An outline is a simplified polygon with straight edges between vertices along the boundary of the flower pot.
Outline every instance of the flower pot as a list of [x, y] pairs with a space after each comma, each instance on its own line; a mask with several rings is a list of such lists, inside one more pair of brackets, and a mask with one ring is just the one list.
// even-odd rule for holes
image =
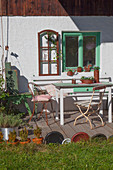
[[40, 138], [33, 138], [32, 141], [37, 144], [42, 144], [43, 142], [43, 137], [38, 137]]
[[19, 144], [19, 140], [17, 139], [13, 142], [9, 142], [11, 141], [7, 140], [7, 144], [10, 144], [15, 145]]
[[73, 72], [72, 71], [68, 71], [67, 74], [69, 76], [73, 76]]
[[99, 70], [94, 70], [94, 79], [96, 83], [99, 83]]
[[15, 130], [18, 137], [18, 127], [13, 127], [15, 128], [0, 128], [3, 135], [3, 140], [8, 140], [8, 136], [11, 130], [12, 133], [14, 129]]
[[77, 72], [82, 72], [82, 67], [77, 67]]
[[29, 138], [28, 137], [26, 141], [20, 141], [20, 144], [24, 144], [23, 145], [31, 142], [31, 139]]
[[90, 84], [95, 83], [93, 82], [95, 81], [86, 79], [85, 81], [85, 79], [80, 81], [85, 84]]

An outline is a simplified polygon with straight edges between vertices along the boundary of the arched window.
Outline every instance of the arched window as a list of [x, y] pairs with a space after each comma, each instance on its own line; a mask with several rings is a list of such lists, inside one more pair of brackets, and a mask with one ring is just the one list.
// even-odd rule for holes
[[39, 76], [46, 76], [59, 75], [59, 59], [58, 57], [59, 49], [58, 34], [59, 33], [52, 30], [44, 30], [38, 33], [39, 54]]

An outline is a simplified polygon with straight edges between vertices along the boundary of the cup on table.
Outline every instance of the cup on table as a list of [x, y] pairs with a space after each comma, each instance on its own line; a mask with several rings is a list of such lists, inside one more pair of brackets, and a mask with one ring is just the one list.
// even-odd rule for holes
[[76, 84], [76, 79], [72, 79], [72, 84]]

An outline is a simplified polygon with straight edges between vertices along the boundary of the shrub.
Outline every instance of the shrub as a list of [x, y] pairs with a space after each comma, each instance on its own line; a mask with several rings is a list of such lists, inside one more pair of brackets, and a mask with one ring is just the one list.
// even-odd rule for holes
[[15, 115], [14, 114], [8, 115], [1, 113], [0, 116], [0, 127], [3, 128], [7, 128], [12, 127], [10, 128], [15, 127], [16, 127], [20, 126], [23, 122], [23, 120], [21, 118], [21, 114]]

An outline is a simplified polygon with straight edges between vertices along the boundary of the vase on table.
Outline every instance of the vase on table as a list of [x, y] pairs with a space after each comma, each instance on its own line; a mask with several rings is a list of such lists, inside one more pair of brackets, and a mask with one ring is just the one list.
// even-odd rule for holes
[[99, 83], [99, 70], [94, 70], [94, 77], [95, 83]]

